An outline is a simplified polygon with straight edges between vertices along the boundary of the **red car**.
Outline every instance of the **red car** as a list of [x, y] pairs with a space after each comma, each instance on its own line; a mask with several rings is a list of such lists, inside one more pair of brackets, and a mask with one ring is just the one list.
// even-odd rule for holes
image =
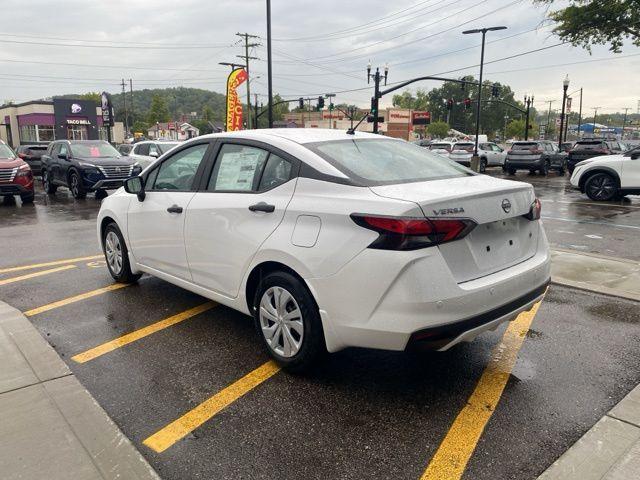
[[0, 140], [0, 196], [12, 196], [19, 195], [24, 203], [31, 203], [34, 199], [34, 179], [33, 174], [29, 165], [15, 154], [12, 149]]

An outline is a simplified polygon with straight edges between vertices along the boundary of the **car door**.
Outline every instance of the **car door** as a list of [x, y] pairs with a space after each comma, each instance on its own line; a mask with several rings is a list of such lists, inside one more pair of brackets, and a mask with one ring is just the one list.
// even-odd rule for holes
[[55, 161], [54, 176], [54, 180], [66, 186], [67, 172], [70, 164], [71, 154], [70, 146], [68, 142], [61, 142], [58, 147], [58, 151], [56, 155]]
[[495, 144], [491, 144], [494, 154], [495, 164], [498, 165], [504, 165], [506, 157], [506, 153], [499, 145]]
[[299, 162], [285, 153], [273, 149], [266, 145], [253, 142], [223, 141], [218, 145], [215, 162], [212, 166], [210, 176], [201, 190], [197, 192], [187, 209], [185, 228], [185, 240], [189, 265], [194, 283], [229, 297], [236, 297], [245, 271], [261, 245], [282, 221], [286, 208], [294, 193]]
[[203, 141], [195, 144], [191, 144], [175, 152], [154, 168], [145, 174], [145, 197], [143, 201], [132, 199], [128, 212], [128, 237], [130, 248], [138, 263], [174, 277], [190, 281], [191, 277], [188, 267], [184, 242], [184, 230], [185, 212], [195, 193], [197, 182], [205, 165], [205, 160], [210, 153], [211, 142]]
[[59, 147], [60, 143], [55, 143], [51, 145], [51, 146], [47, 155], [47, 168], [49, 176], [50, 181], [54, 182], [56, 178], [56, 172], [58, 160]]
[[621, 164], [622, 169], [621, 182], [621, 187], [624, 188], [640, 189], [640, 147], [636, 147], [636, 148], [628, 152], [622, 157]]

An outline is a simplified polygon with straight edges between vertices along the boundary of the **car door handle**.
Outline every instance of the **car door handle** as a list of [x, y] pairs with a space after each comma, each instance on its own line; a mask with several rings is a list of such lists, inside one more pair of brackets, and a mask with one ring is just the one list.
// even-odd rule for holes
[[173, 206], [167, 208], [167, 212], [171, 213], [175, 213], [180, 214], [183, 212], [183, 208], [174, 204]]
[[274, 212], [276, 206], [268, 204], [264, 202], [260, 202], [260, 203], [255, 204], [248, 207], [250, 211], [259, 211], [263, 212], [270, 213]]

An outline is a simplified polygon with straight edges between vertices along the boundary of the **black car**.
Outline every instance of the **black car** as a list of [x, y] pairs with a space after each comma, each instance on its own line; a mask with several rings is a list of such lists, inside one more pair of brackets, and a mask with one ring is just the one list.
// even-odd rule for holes
[[567, 162], [567, 166], [570, 173], [572, 174], [576, 164], [584, 160], [598, 156], [611, 155], [613, 154], [624, 153], [625, 149], [616, 141], [609, 141], [599, 138], [578, 140], [569, 152]]
[[41, 159], [42, 155], [46, 152], [48, 147], [45, 145], [20, 145], [16, 150], [17, 155], [27, 163], [28, 163], [34, 175], [41, 175]]
[[42, 174], [43, 186], [47, 194], [52, 194], [56, 192], [58, 186], [64, 186], [68, 187], [76, 199], [84, 198], [88, 192], [96, 192], [96, 196], [104, 196], [106, 190], [119, 188], [127, 177], [138, 175], [142, 169], [133, 159], [122, 155], [108, 142], [99, 140], [59, 140], [51, 143], [45, 155], [42, 156]]
[[559, 175], [564, 175], [566, 167], [567, 154], [560, 151], [556, 143], [549, 141], [518, 141], [513, 143], [507, 154], [505, 162], [505, 169], [510, 175], [514, 175], [516, 171], [521, 169], [528, 170], [532, 174], [537, 171], [543, 175], [547, 175], [550, 169], [558, 170]]

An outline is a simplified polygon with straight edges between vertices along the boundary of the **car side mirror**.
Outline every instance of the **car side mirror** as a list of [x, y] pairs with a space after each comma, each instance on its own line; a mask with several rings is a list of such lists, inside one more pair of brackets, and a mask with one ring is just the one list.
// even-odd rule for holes
[[139, 176], [135, 176], [129, 178], [124, 181], [124, 188], [127, 193], [133, 194], [137, 195], [138, 199], [140, 202], [144, 201], [146, 194], [145, 194], [143, 178]]

